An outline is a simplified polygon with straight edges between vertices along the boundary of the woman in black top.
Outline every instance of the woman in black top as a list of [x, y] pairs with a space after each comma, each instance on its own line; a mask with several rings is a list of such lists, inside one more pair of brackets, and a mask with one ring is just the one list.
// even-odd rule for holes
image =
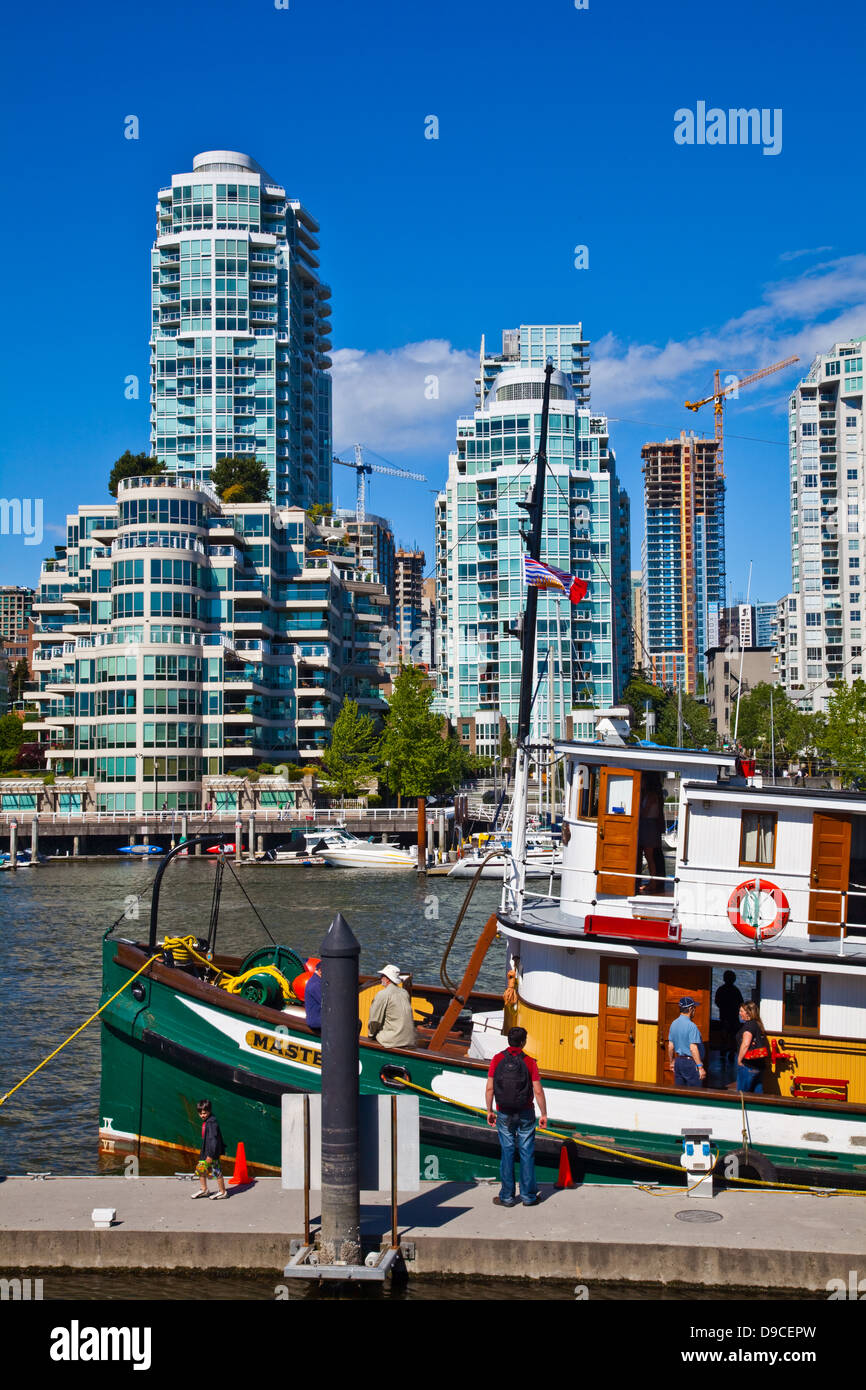
[[[748, 1001], [740, 1005], [739, 1011], [740, 1027], [737, 1034], [737, 1090], [741, 1092], [763, 1093], [763, 1071], [769, 1060], [770, 1054], [769, 1044], [757, 1005], [754, 1001]], [[748, 1052], [763, 1052], [762, 1056], [746, 1058]]]

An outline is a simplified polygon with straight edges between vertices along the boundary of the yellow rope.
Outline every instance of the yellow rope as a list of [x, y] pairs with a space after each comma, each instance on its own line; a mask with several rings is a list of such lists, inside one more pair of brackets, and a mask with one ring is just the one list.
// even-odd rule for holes
[[[668, 1163], [660, 1159], [649, 1158], [596, 1143], [575, 1134], [565, 1134], [538, 1126], [537, 1133], [565, 1142], [570, 1141], [592, 1150], [612, 1155], [621, 1160], [626, 1159], [658, 1168], [668, 1169], [682, 1175], [684, 1171], [681, 1166]], [[487, 1111], [435, 1092], [398, 1076], [393, 1076], [392, 1084], [399, 1084], [427, 1095], [438, 1101], [444, 1102], [478, 1115], [486, 1115]], [[725, 1175], [725, 1181], [773, 1189], [797, 1191], [809, 1194], [814, 1192], [815, 1184], [791, 1184], [729, 1176]], [[852, 1189], [822, 1189], [827, 1195], [866, 1196], [866, 1190]]]
[[194, 958], [217, 976], [214, 984], [230, 993], [240, 993], [243, 984], [254, 975], [267, 974], [273, 977], [279, 985], [285, 1002], [299, 1002], [292, 990], [291, 985], [285, 975], [272, 965], [259, 965], [240, 975], [233, 976], [217, 967], [196, 949], [196, 939], [193, 935], [185, 937], [166, 937], [163, 942], [163, 950], [171, 950], [178, 963], [185, 963]]
[[0, 1098], [0, 1106], [54, 1057], [70, 1042], [76, 1037], [91, 1023], [140, 975], [159, 957], [157, 952], [133, 975], [89, 1018], [62, 1043], [39, 1063], [32, 1071]]

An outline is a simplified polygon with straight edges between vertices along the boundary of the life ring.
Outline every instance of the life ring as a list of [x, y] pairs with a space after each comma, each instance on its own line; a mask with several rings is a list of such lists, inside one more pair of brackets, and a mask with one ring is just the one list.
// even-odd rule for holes
[[[783, 892], [771, 881], [754, 878], [741, 883], [732, 893], [727, 904], [728, 917], [733, 927], [742, 935], [751, 940], [766, 940], [778, 935], [787, 924], [790, 914], [790, 906]], [[771, 921], [761, 921], [762, 909], [768, 900], [774, 904], [775, 911]]]

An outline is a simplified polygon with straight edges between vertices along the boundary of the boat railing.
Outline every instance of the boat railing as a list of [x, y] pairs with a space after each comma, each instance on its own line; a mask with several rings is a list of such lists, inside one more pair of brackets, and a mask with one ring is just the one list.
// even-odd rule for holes
[[245, 825], [251, 817], [257, 822], [279, 822], [313, 826], [324, 820], [332, 824], [338, 824], [347, 819], [368, 820], [385, 823], [394, 822], [415, 828], [417, 823], [417, 807], [381, 807], [365, 808], [359, 805], [326, 808], [290, 807], [244, 807], [238, 812], [236, 808], [182, 811], [173, 809], [137, 811], [79, 810], [39, 810], [32, 807], [17, 809], [4, 808], [0, 814], [0, 824], [7, 829], [13, 820], [21, 827], [36, 818], [40, 826], [63, 825], [71, 822], [96, 825], [122, 824], [128, 826], [155, 822], [169, 826], [179, 826], [185, 818], [190, 825], [236, 823], [239, 818]]
[[[698, 917], [703, 921], [714, 919], [730, 925], [731, 921], [725, 898], [725, 909], [719, 910], [716, 900], [710, 903], [701, 902], [704, 892], [720, 888], [730, 895], [733, 877], [738, 876], [732, 871], [725, 879], [706, 877], [708, 871], [690, 864], [688, 869], [701, 875], [696, 880], [690, 876], [685, 880], [679, 875], [656, 875], [625, 870], [595, 869], [584, 871], [593, 873], [596, 881], [601, 874], [606, 878], [625, 878], [635, 884], [641, 879], [655, 884], [672, 885], [663, 892], [642, 892], [637, 889], [631, 893], [621, 895], [603, 894], [600, 899], [607, 904], [644, 899], [647, 906], [653, 905], [660, 919], [681, 920], [681, 893], [684, 883], [692, 896], [685, 910], [688, 917]], [[810, 884], [810, 871], [785, 874], [805, 881], [803, 885], [809, 884], [811, 892], [840, 895], [838, 920], [831, 917], [799, 919], [809, 935], [812, 927], [840, 927], [840, 954], [844, 954], [844, 942], [850, 929], [866, 928], [866, 916], [863, 922], [849, 923], [849, 903], [852, 898], [866, 899], [866, 887], [848, 888], [844, 890], [816, 888]], [[742, 883], [768, 884], [760, 870], [754, 871], [738, 866]], [[526, 892], [525, 898], [550, 903], [562, 903], [564, 895], [552, 893], [552, 882], [548, 894]], [[784, 894], [774, 885], [770, 892], [780, 910], [788, 906]]]

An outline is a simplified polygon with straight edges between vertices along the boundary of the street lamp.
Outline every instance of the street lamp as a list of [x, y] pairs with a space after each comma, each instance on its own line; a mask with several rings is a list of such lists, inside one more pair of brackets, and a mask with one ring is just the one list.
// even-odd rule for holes
[[[154, 815], [158, 810], [158, 757], [153, 753], [154, 799], [154, 807], [153, 805]], [[144, 763], [147, 755], [143, 753], [139, 753], [135, 756], [142, 761], [142, 784], [144, 781]]]

